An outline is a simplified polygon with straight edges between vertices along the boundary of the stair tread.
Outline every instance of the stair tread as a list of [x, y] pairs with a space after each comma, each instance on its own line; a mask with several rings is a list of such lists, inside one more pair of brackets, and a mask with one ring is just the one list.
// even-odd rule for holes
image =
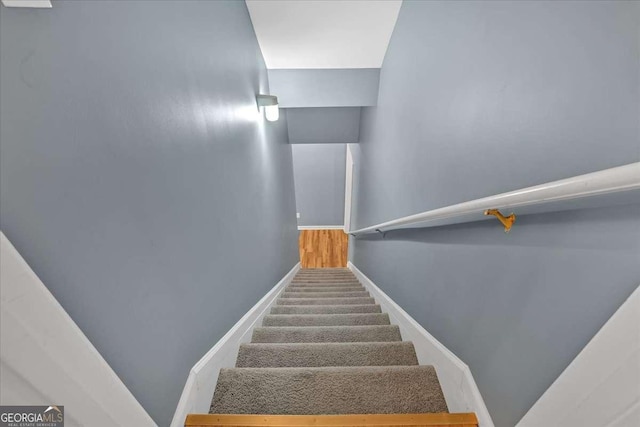
[[341, 279], [354, 280], [358, 280], [357, 276], [345, 274], [336, 275], [338, 274], [328, 275], [322, 275], [316, 274], [314, 275], [297, 275], [293, 277], [293, 280], [299, 279], [306, 280], [325, 280]]
[[262, 342], [280, 343], [305, 342], [379, 342], [402, 341], [401, 335], [397, 325], [367, 325], [365, 326], [308, 326], [304, 327], [288, 326], [271, 326], [254, 328], [251, 342], [257, 343]]
[[363, 297], [368, 297], [370, 296], [369, 292], [365, 291], [345, 292], [344, 291], [338, 292], [319, 292], [315, 293], [307, 292], [298, 292], [284, 291], [280, 296], [280, 298], [340, 298]]
[[235, 367], [309, 367], [332, 366], [378, 366], [401, 365], [418, 365], [415, 349], [413, 343], [405, 341], [398, 342], [330, 343], [257, 343], [241, 344]]
[[271, 310], [271, 314], [337, 314], [360, 313], [381, 313], [382, 311], [380, 306], [375, 304], [370, 304], [360, 305], [352, 304], [350, 305], [296, 305], [272, 306]]
[[350, 314], [274, 314], [266, 315], [263, 319], [263, 326], [334, 326], [357, 325], [390, 325], [389, 315], [385, 313], [352, 313]]
[[339, 279], [358, 280], [355, 276], [351, 275], [339, 275], [336, 274], [332, 275], [298, 275], [294, 276], [294, 280], [297, 279]]
[[341, 287], [337, 286], [335, 287], [331, 286], [323, 287], [307, 287], [289, 286], [285, 288], [286, 291], [295, 292], [343, 292], [364, 291], [367, 289], [362, 286], [345, 286]]
[[356, 304], [358, 305], [375, 304], [374, 298], [367, 298], [279, 298], [277, 301], [277, 305], [345, 305]]
[[295, 368], [234, 368], [221, 370], [210, 410], [211, 413], [245, 414], [350, 414], [424, 413], [449, 412], [433, 366], [384, 366], [380, 367], [317, 367]]
[[235, 368], [221, 369], [209, 413], [284, 415], [353, 414], [404, 414], [449, 412], [434, 367], [419, 365], [413, 343], [402, 341], [399, 326], [390, 324], [389, 314], [384, 313], [355, 275], [347, 268], [301, 269], [279, 296], [269, 313], [262, 318], [262, 326], [253, 328], [251, 343], [240, 344]]
[[361, 286], [361, 282], [351, 281], [330, 281], [332, 282], [326, 281], [295, 281], [290, 283], [291, 286], [300, 287], [342, 287], [357, 286]]
[[322, 288], [329, 287], [358, 287], [363, 285], [359, 282], [291, 282], [289, 286], [292, 287], [318, 287]]

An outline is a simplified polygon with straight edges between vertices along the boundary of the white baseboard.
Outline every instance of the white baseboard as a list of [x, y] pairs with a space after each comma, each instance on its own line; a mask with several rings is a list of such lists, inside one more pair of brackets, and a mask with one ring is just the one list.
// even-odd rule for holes
[[155, 426], [156, 424], [122, 382], [96, 349], [4, 235], [0, 232], [0, 376], [0, 405], [65, 405], [65, 423], [68, 427], [83, 426]]
[[594, 427], [640, 427], [640, 288], [637, 288], [524, 416], [516, 427], [558, 427], [571, 426]]
[[337, 229], [344, 230], [344, 225], [316, 225], [314, 226], [298, 226], [298, 230], [330, 230]]
[[493, 427], [494, 425], [480, 392], [467, 365], [430, 334], [354, 265], [349, 260], [348, 267], [368, 290], [385, 312], [389, 314], [392, 323], [399, 326], [403, 339], [414, 343], [419, 363], [433, 365], [436, 370], [450, 412], [475, 412], [478, 418], [480, 427]]
[[2, 4], [6, 7], [23, 8], [52, 8], [51, 0], [2, 0]]
[[187, 413], [208, 413], [218, 377], [220, 369], [234, 367], [240, 344], [250, 341], [253, 328], [258, 326], [279, 295], [290, 282], [300, 268], [300, 262], [287, 273], [281, 281], [277, 284], [236, 323], [191, 369], [170, 427], [183, 427]]

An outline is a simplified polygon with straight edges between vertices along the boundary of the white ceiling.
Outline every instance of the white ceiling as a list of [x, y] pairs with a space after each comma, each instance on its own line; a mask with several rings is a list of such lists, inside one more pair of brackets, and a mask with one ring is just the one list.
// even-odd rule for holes
[[268, 68], [273, 69], [289, 68], [294, 69], [323, 68], [380, 68], [403, 0], [246, 0], [258, 41]]

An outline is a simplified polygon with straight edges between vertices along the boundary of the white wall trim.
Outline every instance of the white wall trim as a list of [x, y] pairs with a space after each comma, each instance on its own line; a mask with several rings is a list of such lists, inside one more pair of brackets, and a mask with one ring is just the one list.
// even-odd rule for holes
[[171, 427], [183, 427], [187, 413], [208, 413], [218, 377], [220, 369], [234, 367], [240, 344], [250, 341], [253, 328], [259, 326], [262, 319], [275, 302], [278, 296], [291, 281], [300, 268], [299, 262], [292, 269], [221, 338], [191, 369], [171, 423]]
[[312, 226], [298, 226], [298, 230], [331, 230], [335, 229], [344, 230], [344, 225], [314, 225]]
[[468, 366], [429, 333], [377, 286], [353, 264], [349, 260], [348, 267], [368, 290], [385, 312], [389, 314], [391, 322], [399, 326], [403, 339], [414, 343], [419, 363], [433, 365], [437, 372], [450, 412], [475, 412], [478, 418], [480, 427], [493, 427], [494, 425], [481, 395]]
[[155, 423], [91, 343], [4, 235], [0, 232], [0, 375], [0, 405], [47, 405], [56, 404], [65, 406], [65, 422], [68, 427], [89, 425], [94, 426], [155, 426]]
[[3, 5], [6, 7], [11, 7], [32, 8], [52, 8], [51, 0], [2, 0]]
[[640, 286], [632, 294], [621, 306], [518, 423], [516, 427], [536, 427], [540, 426], [553, 427], [575, 426], [590, 427], [633, 427], [640, 426]]
[[345, 193], [344, 216], [344, 232], [349, 233], [351, 221], [352, 202], [353, 182], [353, 178], [354, 162], [350, 144], [346, 144], [346, 158], [345, 181]]

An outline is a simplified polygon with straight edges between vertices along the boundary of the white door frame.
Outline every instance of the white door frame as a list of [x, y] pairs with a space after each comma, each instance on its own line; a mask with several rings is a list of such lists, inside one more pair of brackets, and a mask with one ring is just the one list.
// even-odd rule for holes
[[352, 201], [353, 177], [353, 173], [354, 163], [352, 154], [350, 144], [346, 144], [346, 164], [345, 177], [346, 175], [345, 184], [345, 203], [344, 210], [345, 208], [344, 219], [344, 232], [348, 234], [350, 230]]

